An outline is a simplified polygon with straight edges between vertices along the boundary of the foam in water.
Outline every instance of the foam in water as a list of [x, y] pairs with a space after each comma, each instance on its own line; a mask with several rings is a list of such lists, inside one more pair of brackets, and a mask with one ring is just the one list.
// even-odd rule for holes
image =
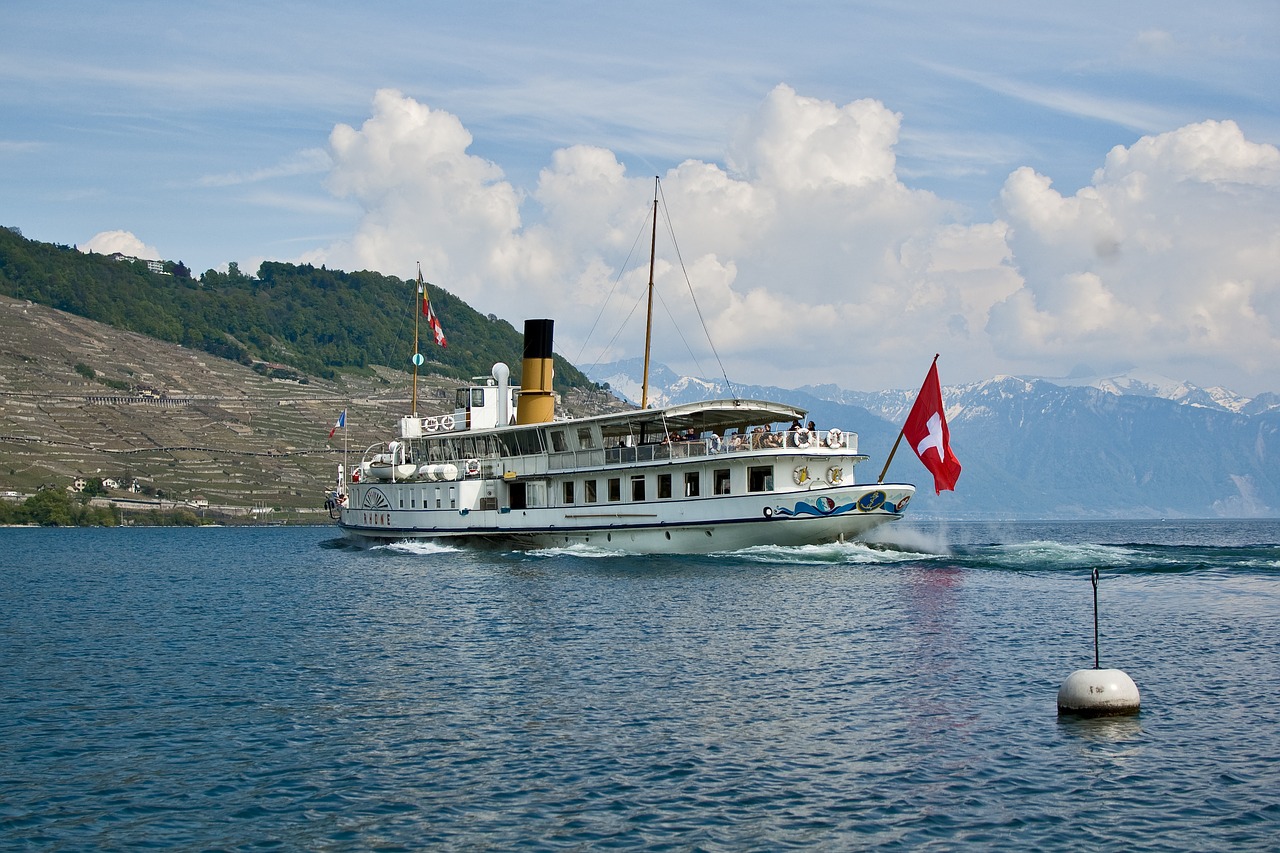
[[893, 563], [919, 559], [919, 553], [910, 553], [895, 549], [887, 549], [872, 543], [858, 542], [844, 542], [797, 546], [776, 546], [772, 545], [756, 546], [733, 551], [718, 552], [710, 556], [721, 558], [743, 559], [758, 562], [798, 564], [836, 564]]
[[1137, 556], [1133, 549], [1116, 546], [1088, 544], [1074, 544], [1039, 540], [996, 547], [995, 561], [1012, 568], [1071, 569], [1104, 565], [1114, 567], [1128, 566]]
[[574, 543], [572, 544], [531, 550], [523, 553], [538, 557], [549, 557], [566, 556], [584, 558], [603, 558], [632, 557], [637, 555], [624, 550], [606, 549], [598, 546], [585, 543]]
[[953, 551], [948, 541], [948, 531], [944, 525], [933, 531], [927, 531], [905, 526], [883, 525], [865, 538], [869, 544], [885, 546], [906, 552], [939, 556], [949, 556]]
[[371, 546], [370, 550], [383, 550], [416, 555], [431, 555], [460, 552], [462, 548], [446, 545], [434, 540], [413, 539], [411, 540], [403, 540], [382, 545]]

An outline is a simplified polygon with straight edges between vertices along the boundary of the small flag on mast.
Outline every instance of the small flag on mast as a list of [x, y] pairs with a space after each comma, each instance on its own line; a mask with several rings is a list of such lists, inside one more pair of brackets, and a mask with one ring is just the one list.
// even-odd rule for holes
[[934, 361], [903, 428], [902, 433], [925, 466], [934, 476], [936, 494], [943, 490], [953, 490], [961, 472], [961, 465], [951, 449], [949, 429], [946, 421], [935, 357]]
[[345, 428], [346, 409], [343, 409], [329, 434], [329, 438], [332, 439], [337, 429], [341, 428]]
[[436, 343], [442, 347], [447, 347], [447, 342], [440, 323], [431, 305], [421, 273], [419, 268], [417, 281], [418, 291], [422, 298], [422, 315], [426, 317]]

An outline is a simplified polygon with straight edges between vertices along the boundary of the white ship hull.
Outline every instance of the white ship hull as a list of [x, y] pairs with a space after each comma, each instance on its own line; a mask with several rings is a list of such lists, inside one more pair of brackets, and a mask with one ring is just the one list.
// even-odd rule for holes
[[[871, 530], [902, 515], [883, 506], [870, 511], [859, 510], [859, 500], [881, 501], [896, 510], [904, 508], [912, 492], [912, 486], [896, 484], [782, 493], [733, 499], [711, 499], [711, 505], [701, 506], [692, 501], [678, 501], [662, 506], [601, 507], [591, 511], [569, 511], [559, 508], [467, 512], [440, 510], [345, 509], [342, 513], [342, 527], [349, 536], [383, 542], [410, 539], [434, 539], [446, 542], [516, 548], [545, 548], [584, 545], [633, 553], [710, 553], [766, 545], [795, 546], [862, 539]], [[360, 500], [372, 499], [373, 488], [385, 493], [387, 486], [369, 486]], [[394, 490], [387, 503], [398, 502]]]

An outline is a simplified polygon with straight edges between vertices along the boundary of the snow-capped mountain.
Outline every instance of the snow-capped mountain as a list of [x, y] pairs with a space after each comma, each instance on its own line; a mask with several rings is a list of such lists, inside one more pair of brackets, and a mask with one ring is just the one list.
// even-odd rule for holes
[[[955, 450], [965, 468], [956, 492], [934, 497], [928, 472], [904, 447], [893, 460], [890, 478], [914, 482], [920, 487], [914, 508], [919, 514], [958, 518], [1100, 518], [1280, 516], [1280, 394], [1265, 393], [1251, 399], [1220, 388], [1207, 388], [1136, 372], [1121, 375], [1050, 380], [1008, 376], [942, 389]], [[873, 458], [857, 471], [862, 480], [875, 478], [915, 398], [917, 389], [859, 392], [828, 385], [788, 389], [765, 386], [732, 386], [720, 381], [681, 376], [663, 366], [651, 366], [649, 397], [653, 406], [732, 396], [776, 400], [805, 408], [820, 427], [835, 426], [859, 432], [859, 448]], [[596, 366], [588, 375], [635, 402], [640, 398], [641, 360]]]

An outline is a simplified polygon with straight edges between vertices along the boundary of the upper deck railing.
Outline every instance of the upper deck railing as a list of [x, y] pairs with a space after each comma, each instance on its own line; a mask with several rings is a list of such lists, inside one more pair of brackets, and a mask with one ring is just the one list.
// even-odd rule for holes
[[670, 439], [655, 443], [617, 446], [603, 449], [550, 453], [549, 466], [551, 470], [651, 462], [666, 460], [775, 451], [800, 451], [816, 453], [857, 453], [857, 434], [834, 429], [826, 431], [793, 430], [775, 432], [765, 431], [690, 439]]

